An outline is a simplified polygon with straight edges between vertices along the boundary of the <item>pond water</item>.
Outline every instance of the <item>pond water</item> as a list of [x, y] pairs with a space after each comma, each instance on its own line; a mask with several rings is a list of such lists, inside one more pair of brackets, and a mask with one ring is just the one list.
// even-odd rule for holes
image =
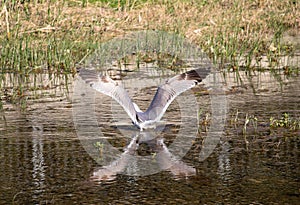
[[[159, 137], [140, 144], [137, 154], [143, 156], [149, 156], [158, 161], [161, 170], [168, 163], [167, 169], [148, 175], [140, 176], [133, 173], [141, 167], [132, 165], [131, 160], [136, 140], [132, 140], [139, 132], [131, 124], [127, 116], [116, 118], [116, 113], [121, 116], [122, 109], [107, 97], [100, 94], [95, 94], [95, 114], [103, 137], [121, 152], [127, 147], [117, 164], [101, 166], [90, 154], [75, 130], [72, 111], [77, 102], [72, 100], [74, 82], [64, 85], [65, 79], [53, 80], [43, 77], [42, 82], [49, 82], [49, 86], [38, 91], [27, 93], [27, 108], [23, 111], [20, 106], [4, 101], [0, 124], [0, 204], [120, 204], [298, 204], [300, 197], [300, 129], [288, 125], [281, 127], [270, 127], [270, 118], [277, 122], [287, 114], [284, 119], [289, 119], [299, 123], [300, 113], [300, 77], [296, 75], [288, 77], [282, 73], [258, 72], [250, 75], [240, 71], [239, 76], [229, 72], [223, 78], [226, 89], [226, 98], [229, 105], [224, 133], [220, 137], [218, 144], [210, 156], [202, 161], [199, 156], [210, 122], [210, 96], [207, 90], [201, 86], [193, 90], [196, 94], [200, 111], [200, 129], [190, 148], [183, 158], [175, 162], [171, 159], [173, 154], [168, 151], [168, 147], [174, 140], [181, 126], [179, 106], [177, 102], [172, 103], [165, 116], [163, 130], [156, 133]], [[143, 89], [133, 89], [127, 81], [123, 82], [136, 103], [145, 109], [154, 95], [156, 85], [163, 81], [160, 77], [151, 77], [148, 84], [143, 77], [133, 80], [137, 83], [142, 80], [148, 86]], [[121, 174], [127, 165], [133, 170], [132, 174]], [[101, 156], [101, 144], [97, 147], [94, 141], [91, 143]], [[162, 150], [163, 155], [155, 156], [156, 150]]]

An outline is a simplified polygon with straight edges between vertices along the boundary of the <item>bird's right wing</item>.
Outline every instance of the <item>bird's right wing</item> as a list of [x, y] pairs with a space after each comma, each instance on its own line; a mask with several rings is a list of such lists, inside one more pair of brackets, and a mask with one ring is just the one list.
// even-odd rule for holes
[[168, 80], [158, 88], [156, 93], [149, 107], [145, 113], [147, 114], [149, 119], [155, 121], [156, 121], [160, 120], [163, 115], [170, 104], [177, 96], [195, 86], [202, 81], [202, 79], [200, 75], [201, 70], [192, 70], [187, 72], [177, 75], [172, 78]]
[[109, 96], [111, 97], [119, 103], [127, 113], [133, 122], [133, 123], [137, 123], [136, 111], [134, 107], [133, 103], [126, 90], [120, 85], [109, 77], [107, 76], [102, 76], [98, 74], [95, 70], [80, 69], [79, 75], [81, 78], [83, 80], [88, 84], [94, 89], [99, 92]]

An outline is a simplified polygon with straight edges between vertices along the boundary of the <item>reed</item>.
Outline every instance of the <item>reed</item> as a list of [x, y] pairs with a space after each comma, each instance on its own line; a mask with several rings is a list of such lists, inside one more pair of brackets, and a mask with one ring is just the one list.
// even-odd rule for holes
[[[98, 48], [100, 43], [136, 30], [161, 30], [178, 33], [198, 45], [209, 55], [212, 60], [220, 69], [238, 72], [241, 68], [249, 71], [267, 69], [272, 70], [285, 69], [287, 74], [299, 73], [299, 66], [292, 65], [282, 66], [278, 60], [279, 56], [295, 56], [300, 48], [299, 42], [283, 41], [284, 35], [295, 36], [299, 35], [299, 20], [300, 12], [299, 3], [294, 0], [253, 1], [240, 1], [236, 0], [228, 1], [209, 0], [201, 1], [186, 0], [182, 1], [178, 0], [173, 1], [167, 0], [88, 0], [77, 1], [73, 0], [56, 1], [52, 0], [28, 1], [16, 0], [10, 1], [0, 0], [0, 20], [1, 24], [0, 31], [0, 86], [5, 88], [8, 73], [20, 90], [26, 90], [26, 82], [30, 82], [29, 75], [47, 74], [51, 77], [69, 74], [74, 75], [76, 71], [76, 65], [84, 60], [86, 56]], [[262, 62], [262, 56], [266, 57], [268, 63]], [[3, 88], [0, 94], [4, 95]]]

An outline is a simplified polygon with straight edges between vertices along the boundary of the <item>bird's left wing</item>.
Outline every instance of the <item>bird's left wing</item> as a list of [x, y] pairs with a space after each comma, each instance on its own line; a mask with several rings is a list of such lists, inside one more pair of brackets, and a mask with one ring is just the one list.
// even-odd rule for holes
[[134, 107], [133, 103], [126, 90], [117, 82], [113, 80], [109, 77], [104, 75], [102, 76], [97, 73], [98, 72], [94, 70], [80, 69], [79, 75], [81, 78], [83, 80], [88, 84], [94, 89], [99, 92], [109, 96], [113, 98], [115, 100], [122, 106], [129, 116], [134, 123], [136, 123], [137, 122], [136, 111]]

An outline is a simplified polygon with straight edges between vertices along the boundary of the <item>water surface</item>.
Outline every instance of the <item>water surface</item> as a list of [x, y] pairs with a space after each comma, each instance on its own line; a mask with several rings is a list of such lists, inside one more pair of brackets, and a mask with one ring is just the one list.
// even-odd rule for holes
[[[89, 204], [249, 204], [298, 204], [300, 197], [300, 185], [299, 155], [300, 137], [299, 129], [293, 130], [286, 128], [269, 128], [270, 117], [280, 119], [284, 113], [288, 113], [291, 118], [300, 120], [300, 76], [287, 77], [282, 73], [275, 75], [270, 72], [258, 72], [250, 77], [241, 71], [239, 79], [235, 73], [227, 73], [225, 77], [226, 94], [229, 106], [225, 130], [218, 145], [212, 154], [203, 161], [199, 159], [202, 143], [207, 135], [210, 113], [210, 97], [204, 88], [196, 88], [199, 110], [201, 107], [200, 130], [190, 150], [180, 161], [181, 172], [170, 169], [146, 176], [133, 176], [117, 173], [106, 180], [97, 181], [93, 180], [93, 173], [104, 168], [87, 153], [78, 137], [73, 123], [72, 108], [76, 102], [72, 102], [72, 82], [68, 86], [68, 90], [57, 81], [51, 86], [37, 99], [28, 97], [26, 110], [22, 110], [20, 106], [4, 102], [4, 110], [1, 114], [0, 133], [0, 164], [0, 204], [59, 204], [66, 203]], [[122, 112], [121, 108], [104, 95], [96, 95], [95, 103], [101, 103], [96, 109], [96, 114], [103, 136], [120, 151], [129, 144], [136, 130], [126, 117], [115, 118], [116, 113]], [[172, 143], [181, 125], [179, 120], [180, 112], [178, 105], [175, 101], [169, 108], [163, 121], [167, 124], [159, 135], [167, 147]], [[131, 89], [127, 82], [127, 88], [130, 94], [142, 109], [146, 108], [155, 91], [153, 84], [142, 90]], [[156, 149], [146, 144], [139, 149], [139, 154], [145, 156], [153, 154]], [[161, 77], [153, 77], [148, 81], [157, 85], [162, 81]], [[252, 118], [245, 129], [246, 118]], [[183, 170], [189, 170], [187, 176], [182, 176]], [[137, 80], [145, 80], [148, 78], [143, 76]], [[34, 95], [31, 91], [28, 96]]]

